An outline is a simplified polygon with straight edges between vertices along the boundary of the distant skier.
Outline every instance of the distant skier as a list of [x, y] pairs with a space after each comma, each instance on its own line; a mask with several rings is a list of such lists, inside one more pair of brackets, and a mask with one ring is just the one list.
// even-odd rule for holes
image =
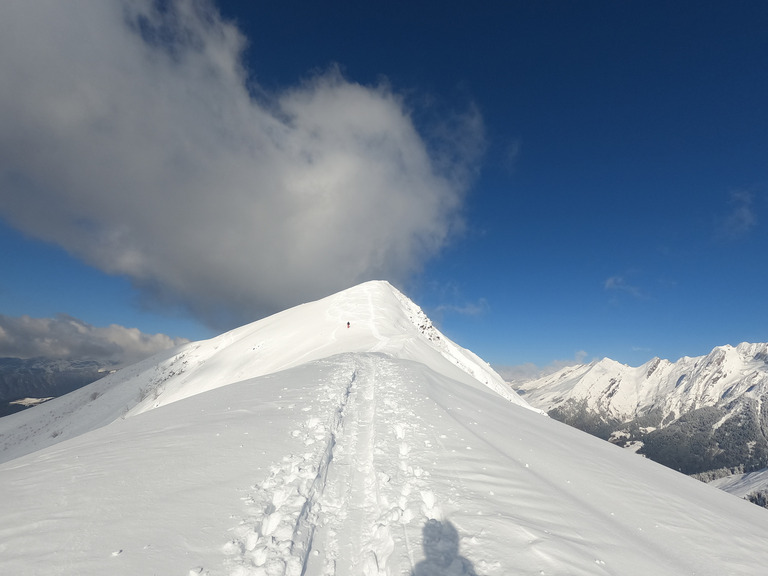
[[350, 322], [347, 322], [347, 328], [350, 328]]

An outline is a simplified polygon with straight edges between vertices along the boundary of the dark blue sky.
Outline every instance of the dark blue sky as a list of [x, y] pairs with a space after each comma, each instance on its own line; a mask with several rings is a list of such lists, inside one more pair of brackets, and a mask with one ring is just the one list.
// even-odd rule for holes
[[404, 2], [334, 3], [334, 8], [289, 1], [265, 10], [245, 2], [221, 2], [223, 14], [236, 20], [250, 40], [248, 64], [257, 81], [266, 88], [291, 84], [311, 71], [337, 62], [350, 80], [373, 84], [383, 75], [413, 104], [416, 119], [474, 104], [483, 116], [488, 141], [479, 176], [466, 199], [467, 233], [427, 267], [414, 295], [426, 305], [480, 303], [477, 316], [464, 318], [447, 308], [441, 319], [448, 334], [496, 363], [544, 362], [585, 351], [589, 357], [608, 355], [627, 363], [641, 363], [656, 354], [673, 357], [706, 353], [713, 345], [768, 338], [764, 261], [768, 244], [764, 222], [768, 165], [768, 4], [751, 2], [489, 2], [478, 5]]
[[[768, 162], [768, 2], [535, 1], [466, 3], [422, 2], [255, 2], [220, 0], [215, 3], [225, 19], [234, 22], [248, 42], [244, 57], [252, 97], [266, 102], [337, 65], [346, 81], [373, 88], [385, 81], [400, 100], [428, 148], [439, 149], [443, 124], [471, 111], [483, 118], [484, 146], [460, 210], [466, 227], [400, 284], [453, 339], [493, 363], [510, 365], [607, 356], [636, 366], [656, 355], [671, 358], [704, 354], [716, 345], [768, 340], [766, 281]], [[19, 284], [36, 283], [53, 261], [61, 262], [63, 285], [79, 291], [76, 277], [91, 278], [81, 288], [86, 300], [61, 299], [61, 311], [94, 323], [113, 322], [194, 338], [208, 333], [166, 299], [173, 316], [128, 281], [108, 276], [61, 256], [63, 251], [35, 244], [33, 250], [9, 227], [2, 228], [3, 242], [30, 257], [4, 256], [3, 268], [14, 267]], [[57, 299], [29, 298], [27, 311], [21, 286], [5, 281], [6, 314], [54, 314]], [[112, 320], [104, 304], [115, 293]]]

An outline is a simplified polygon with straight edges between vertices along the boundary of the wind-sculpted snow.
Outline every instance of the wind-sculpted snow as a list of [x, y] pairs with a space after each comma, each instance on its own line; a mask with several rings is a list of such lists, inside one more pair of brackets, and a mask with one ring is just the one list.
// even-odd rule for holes
[[[0, 517], [0, 574], [26, 575], [131, 576], [138, 574], [205, 576], [503, 576], [514, 575], [712, 576], [760, 574], [768, 563], [768, 514], [755, 506], [612, 446], [507, 400], [469, 374], [429, 342], [439, 334], [414, 322], [403, 307], [366, 308], [382, 285], [366, 286], [326, 302], [322, 319], [293, 310], [266, 320], [281, 331], [253, 325], [134, 367], [131, 379], [118, 379], [79, 409], [77, 397], [58, 399], [59, 411], [37, 412], [70, 438], [0, 464], [3, 513]], [[26, 435], [53, 428], [26, 423]], [[106, 423], [120, 405], [123, 400], [123, 416]], [[365, 324], [374, 312], [389, 318]]]

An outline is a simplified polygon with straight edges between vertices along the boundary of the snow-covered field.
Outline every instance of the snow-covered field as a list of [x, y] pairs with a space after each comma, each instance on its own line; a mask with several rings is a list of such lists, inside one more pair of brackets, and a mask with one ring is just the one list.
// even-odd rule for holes
[[194, 343], [128, 368], [69, 395], [0, 420], [0, 574], [27, 575], [340, 575], [486, 576], [499, 575], [759, 575], [767, 564], [768, 513], [760, 508], [549, 419], [509, 392], [485, 362], [440, 335], [419, 309], [386, 282], [372, 282], [290, 310], [207, 341]]

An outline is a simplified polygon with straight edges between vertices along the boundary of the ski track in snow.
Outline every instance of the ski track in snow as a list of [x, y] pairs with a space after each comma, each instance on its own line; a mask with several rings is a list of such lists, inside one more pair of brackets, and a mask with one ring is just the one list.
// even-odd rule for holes
[[[246, 513], [238, 525], [232, 529], [233, 538], [222, 547], [229, 558], [229, 576], [338, 576], [399, 574], [412, 571], [420, 552], [420, 546], [413, 547], [410, 540], [418, 540], [422, 525], [429, 519], [442, 520], [442, 512], [435, 495], [428, 485], [429, 472], [410, 462], [414, 431], [418, 426], [418, 417], [409, 406], [414, 399], [403, 395], [397, 384], [403, 376], [394, 364], [376, 354], [337, 359], [335, 373], [320, 386], [320, 403], [293, 436], [302, 438], [307, 452], [289, 455], [271, 465], [268, 477], [253, 486], [244, 500]], [[355, 534], [351, 541], [340, 541], [338, 535]]]

